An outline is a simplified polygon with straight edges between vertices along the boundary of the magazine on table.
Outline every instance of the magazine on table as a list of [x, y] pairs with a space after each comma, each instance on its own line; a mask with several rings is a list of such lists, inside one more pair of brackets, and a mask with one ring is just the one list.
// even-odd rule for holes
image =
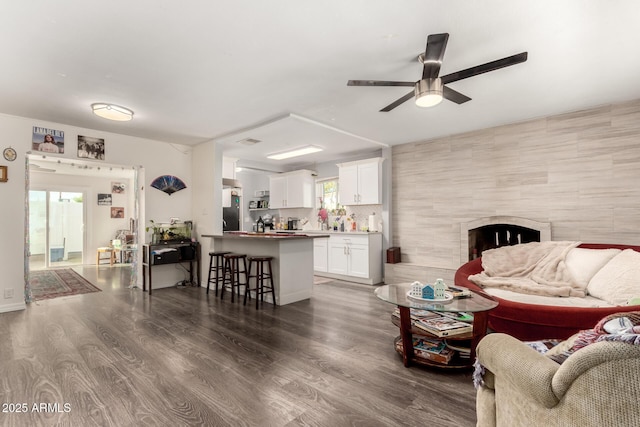
[[452, 286], [448, 286], [448, 291], [451, 292], [455, 299], [456, 298], [460, 298], [471, 297], [472, 293], [471, 292], [468, 288]]
[[441, 337], [463, 334], [472, 332], [473, 328], [472, 324], [460, 321], [444, 316], [440, 316], [437, 318], [421, 319], [415, 321], [415, 326], [420, 329], [424, 330], [436, 336]]
[[434, 353], [441, 353], [446, 347], [445, 341], [441, 339], [434, 338], [425, 336], [413, 335], [413, 343], [414, 349], [418, 349]]
[[474, 318], [473, 313], [467, 312], [439, 312], [440, 315], [451, 318], [458, 321], [465, 322], [472, 322]]
[[[413, 307], [410, 311], [410, 315], [412, 322], [416, 320], [440, 317], [440, 314], [431, 311], [419, 309], [413, 309]], [[393, 311], [393, 315], [397, 318], [400, 316], [398, 307]]]

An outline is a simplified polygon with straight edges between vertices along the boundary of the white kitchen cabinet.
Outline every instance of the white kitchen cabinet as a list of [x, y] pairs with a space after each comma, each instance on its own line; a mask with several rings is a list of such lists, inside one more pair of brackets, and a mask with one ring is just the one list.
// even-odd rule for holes
[[270, 193], [270, 208], [275, 209], [283, 208], [287, 197], [287, 177], [278, 175], [276, 176], [272, 176], [268, 179], [270, 179], [269, 193]]
[[338, 164], [339, 170], [339, 199], [340, 203], [347, 206], [352, 205], [359, 205], [382, 204], [382, 164], [383, 158], [373, 158], [359, 161]]
[[226, 188], [222, 190], [222, 207], [231, 207], [231, 202], [232, 190], [230, 189], [226, 189]]
[[340, 274], [357, 277], [367, 278], [369, 274], [368, 243], [368, 236], [343, 237], [342, 235], [331, 235], [329, 243], [330, 248], [329, 273]]
[[349, 270], [347, 252], [347, 246], [343, 243], [332, 241], [331, 237], [329, 240], [328, 259], [328, 272], [336, 274], [347, 275], [349, 274]]
[[369, 244], [351, 244], [348, 248], [349, 275], [364, 278], [369, 278]]
[[299, 170], [270, 176], [270, 209], [293, 208], [314, 208], [314, 201], [315, 181], [313, 177], [313, 172], [308, 170]]
[[314, 241], [314, 271], [319, 272], [328, 272], [328, 248], [329, 238], [315, 238]]
[[[328, 264], [326, 272], [314, 267], [316, 276], [317, 275], [368, 284], [376, 284], [382, 282], [382, 233], [331, 233], [329, 239], [321, 239], [329, 242], [327, 250], [328, 258]], [[314, 246], [314, 260], [316, 255]], [[315, 262], [320, 266], [320, 261]]]

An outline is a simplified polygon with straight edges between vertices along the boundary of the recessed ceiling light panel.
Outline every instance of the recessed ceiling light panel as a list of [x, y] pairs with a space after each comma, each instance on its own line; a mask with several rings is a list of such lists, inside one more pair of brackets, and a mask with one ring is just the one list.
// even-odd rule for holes
[[281, 160], [291, 158], [323, 151], [323, 149], [316, 146], [310, 145], [308, 146], [301, 147], [283, 152], [277, 153], [272, 154], [267, 156], [268, 159], [277, 160]]

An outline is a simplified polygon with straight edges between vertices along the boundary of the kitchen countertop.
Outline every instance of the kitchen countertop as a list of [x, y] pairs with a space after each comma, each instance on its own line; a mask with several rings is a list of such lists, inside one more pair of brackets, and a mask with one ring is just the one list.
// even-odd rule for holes
[[329, 234], [352, 235], [364, 235], [377, 234], [381, 234], [381, 232], [355, 231], [347, 231], [321, 230], [297, 230], [296, 232], [312, 234]]
[[322, 237], [328, 237], [327, 233], [321, 234], [311, 233], [314, 235], [307, 235], [306, 232], [290, 232], [284, 233], [268, 232], [262, 233], [252, 232], [232, 231], [230, 232], [225, 232], [221, 235], [203, 235], [203, 237], [221, 238], [228, 239], [258, 239], [281, 240], [285, 240], [292, 239], [296, 240], [305, 239], [312, 239]]

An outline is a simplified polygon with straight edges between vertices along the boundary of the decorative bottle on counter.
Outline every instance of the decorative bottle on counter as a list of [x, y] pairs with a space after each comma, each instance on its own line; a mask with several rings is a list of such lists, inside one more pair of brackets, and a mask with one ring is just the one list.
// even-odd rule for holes
[[257, 224], [256, 231], [259, 233], [263, 233], [265, 232], [265, 228], [264, 221], [261, 216], [260, 216], [258, 220], [256, 226]]

